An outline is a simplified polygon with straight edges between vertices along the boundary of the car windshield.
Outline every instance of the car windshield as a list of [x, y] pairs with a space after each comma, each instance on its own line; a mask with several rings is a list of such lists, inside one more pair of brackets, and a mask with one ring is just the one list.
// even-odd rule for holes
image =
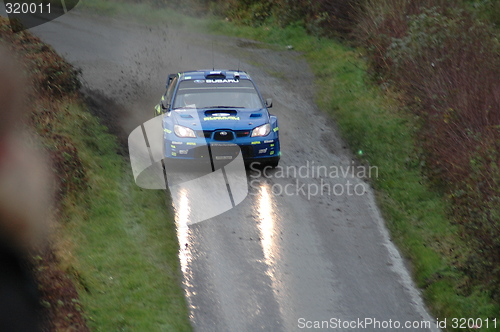
[[253, 84], [250, 80], [243, 79], [239, 80], [229, 80], [226, 82], [219, 82], [212, 80], [184, 80], [180, 84], [173, 103], [173, 108], [245, 108], [258, 109], [263, 108], [263, 104]]

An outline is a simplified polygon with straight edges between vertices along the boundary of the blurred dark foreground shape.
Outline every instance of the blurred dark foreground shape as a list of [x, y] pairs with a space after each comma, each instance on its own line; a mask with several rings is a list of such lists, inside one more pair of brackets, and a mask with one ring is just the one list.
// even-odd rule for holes
[[28, 258], [33, 249], [43, 247], [49, 228], [48, 221], [52, 203], [51, 177], [45, 159], [39, 151], [32, 147], [34, 141], [23, 131], [21, 120], [28, 106], [22, 104], [24, 95], [23, 88], [22, 71], [4, 47], [0, 44], [0, 328], [0, 332], [40, 331], [39, 298], [37, 292], [37, 285], [33, 277]]

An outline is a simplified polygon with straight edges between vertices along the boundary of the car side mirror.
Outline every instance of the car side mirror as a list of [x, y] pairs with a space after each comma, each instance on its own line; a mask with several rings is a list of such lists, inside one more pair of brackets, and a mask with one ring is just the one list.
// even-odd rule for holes
[[169, 74], [168, 79], [166, 82], [166, 88], [168, 89], [169, 86], [172, 81], [177, 75], [178, 74]]
[[267, 108], [271, 108], [273, 104], [272, 101], [272, 99], [271, 98], [267, 98], [266, 100], [266, 104], [265, 102]]
[[160, 104], [162, 109], [165, 111], [168, 110], [169, 107], [169, 103], [168, 105], [167, 100], [162, 100]]

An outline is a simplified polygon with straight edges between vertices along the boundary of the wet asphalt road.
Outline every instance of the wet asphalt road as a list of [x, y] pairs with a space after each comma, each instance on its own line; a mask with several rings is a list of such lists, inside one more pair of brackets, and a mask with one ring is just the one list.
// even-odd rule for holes
[[[356, 164], [338, 134], [334, 124], [319, 111], [313, 101], [312, 76], [305, 61], [296, 52], [234, 38], [218, 37], [175, 30], [167, 24], [150, 28], [117, 20], [88, 17], [77, 12], [31, 30], [83, 71], [83, 80], [88, 93], [100, 93], [115, 102], [120, 126], [127, 134], [152, 117], [154, 106], [163, 92], [168, 74], [179, 71], [212, 67], [244, 69], [251, 74], [265, 97], [273, 98], [272, 113], [279, 117], [282, 149], [281, 169], [269, 172], [266, 177], [258, 171], [250, 171], [247, 176], [248, 196], [234, 208], [210, 219], [194, 223], [191, 210], [206, 200], [187, 190], [173, 190], [180, 247], [179, 256], [193, 325], [197, 331], [297, 331], [310, 326], [316, 321], [328, 321], [333, 327], [341, 321], [355, 321], [351, 326], [332, 330], [376, 330], [374, 324], [357, 325], [358, 320], [377, 321], [381, 324], [431, 321], [401, 257], [390, 240], [366, 179], [368, 174], [351, 173]], [[214, 191], [210, 196], [213, 207], [219, 196]], [[349, 174], [333, 174], [335, 170]], [[410, 328], [406, 330], [435, 330]]]

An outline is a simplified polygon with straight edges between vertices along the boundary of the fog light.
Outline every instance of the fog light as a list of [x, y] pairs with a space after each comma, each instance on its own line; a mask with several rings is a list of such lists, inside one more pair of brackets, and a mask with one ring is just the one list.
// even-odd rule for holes
[[186, 155], [184, 154], [188, 154], [188, 150], [179, 150], [179, 154]]
[[261, 154], [266, 153], [267, 152], [267, 148], [263, 149], [258, 150], [258, 153]]

